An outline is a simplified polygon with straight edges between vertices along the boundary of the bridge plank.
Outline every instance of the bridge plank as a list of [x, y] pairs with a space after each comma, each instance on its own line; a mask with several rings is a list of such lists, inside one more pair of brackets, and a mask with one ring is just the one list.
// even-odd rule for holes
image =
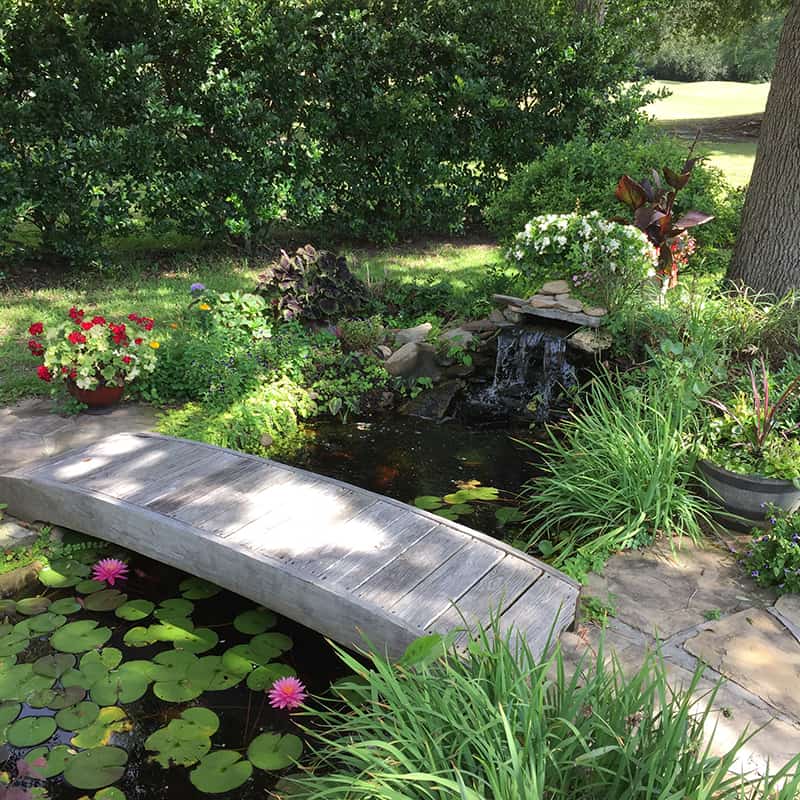
[[391, 613], [401, 616], [411, 625], [419, 629], [421, 635], [427, 627], [449, 607], [464, 595], [505, 556], [502, 552], [480, 541], [473, 539], [455, 555], [430, 573], [413, 589], [389, 607]]

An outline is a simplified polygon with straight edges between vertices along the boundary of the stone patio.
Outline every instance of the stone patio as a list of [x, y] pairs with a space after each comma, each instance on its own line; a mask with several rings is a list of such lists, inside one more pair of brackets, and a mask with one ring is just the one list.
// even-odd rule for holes
[[[715, 750], [730, 748], [745, 730], [757, 733], [746, 743], [738, 768], [763, 773], [768, 760], [773, 772], [800, 751], [800, 596], [776, 597], [775, 593], [758, 588], [737, 565], [728, 545], [738, 541], [706, 541], [702, 548], [685, 541], [672, 546], [663, 541], [644, 551], [625, 552], [610, 559], [602, 575], [592, 575], [583, 593], [616, 609], [604, 632], [595, 623], [579, 624], [575, 632], [562, 635], [562, 645], [569, 660], [593, 654], [604, 634], [606, 654], [614, 653], [625, 670], [638, 668], [647, 652], [659, 647], [674, 686], [688, 685], [696, 668], [703, 662], [708, 666], [698, 688], [698, 699], [712, 691], [718, 681], [725, 680], [713, 703], [717, 713], [709, 719], [709, 730], [716, 725]], [[148, 406], [124, 405], [109, 411], [66, 417], [52, 414], [48, 400], [31, 399], [0, 410], [0, 472], [83, 445], [116, 432], [153, 430], [156, 412]], [[8, 536], [22, 535], [9, 519]]]

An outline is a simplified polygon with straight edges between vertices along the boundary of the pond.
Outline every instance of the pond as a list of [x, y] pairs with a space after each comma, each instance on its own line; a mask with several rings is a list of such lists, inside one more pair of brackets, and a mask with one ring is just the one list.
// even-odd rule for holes
[[[271, 707], [268, 693], [277, 678], [297, 676], [310, 693], [321, 693], [346, 672], [330, 646], [315, 632], [255, 606], [252, 602], [143, 557], [114, 548], [83, 543], [40, 574], [42, 599], [0, 602], [0, 698], [0, 757], [10, 782], [9, 800], [26, 800], [47, 795], [55, 800], [168, 800], [208, 796], [246, 800], [265, 797], [303, 748], [297, 713]], [[459, 522], [497, 536], [508, 535], [496, 514], [498, 508], [511, 509], [517, 492], [531, 473], [535, 452], [516, 440], [535, 441], [530, 429], [469, 428], [454, 421], [441, 423], [405, 416], [385, 416], [342, 423], [327, 421], [308, 426], [308, 445], [293, 464], [408, 502], [479, 488], [479, 501], [456, 504], [440, 501], [444, 512], [460, 507]], [[128, 575], [110, 587], [90, 579], [90, 567], [99, 557], [121, 557], [128, 565]]]

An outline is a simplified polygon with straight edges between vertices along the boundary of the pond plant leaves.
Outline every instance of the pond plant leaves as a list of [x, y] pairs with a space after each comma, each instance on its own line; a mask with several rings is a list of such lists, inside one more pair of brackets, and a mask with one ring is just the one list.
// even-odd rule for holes
[[[25, 759], [31, 772], [43, 779], [50, 779], [60, 775], [63, 771], [67, 762], [76, 752], [67, 745], [58, 745], [53, 748], [43, 747], [37, 747], [26, 754]], [[44, 765], [34, 763], [44, 759]]]
[[102, 646], [111, 637], [111, 629], [100, 625], [96, 620], [80, 620], [75, 622], [68, 623], [56, 631], [51, 638], [51, 645], [57, 650], [67, 653], [76, 653], [88, 651]]
[[70, 615], [81, 610], [83, 606], [74, 598], [69, 597], [67, 598], [63, 598], [53, 602], [50, 606], [48, 610], [53, 613], [63, 615]]
[[96, 703], [88, 701], [84, 701], [76, 705], [62, 710], [57, 713], [55, 717], [58, 727], [68, 731], [76, 731], [87, 727], [93, 723], [97, 719], [100, 709]]
[[103, 589], [87, 596], [84, 602], [85, 608], [90, 611], [102, 612], [114, 610], [119, 608], [127, 602], [127, 595], [115, 589]]
[[171, 598], [161, 602], [158, 608], [155, 610], [154, 615], [157, 619], [162, 620], [171, 621], [175, 619], [186, 619], [193, 613], [194, 605], [191, 601], [183, 598]]
[[12, 701], [25, 702], [30, 694], [42, 689], [50, 689], [54, 683], [53, 679], [45, 676], [37, 675], [33, 672], [33, 666], [29, 663], [13, 665], [0, 673], [0, 701]]
[[127, 621], [136, 622], [140, 621], [148, 617], [154, 610], [156, 604], [144, 599], [134, 599], [127, 602], [115, 609], [115, 615], [119, 618]]
[[75, 589], [78, 593], [86, 595], [103, 590], [106, 588], [105, 582], [92, 579], [87, 579], [82, 581], [75, 586]]
[[59, 628], [65, 624], [67, 620], [65, 616], [48, 611], [30, 618], [26, 623], [27, 629], [33, 634], [40, 634], [49, 633]]
[[29, 646], [29, 636], [26, 628], [15, 627], [8, 623], [4, 623], [0, 625], [0, 657], [4, 657], [13, 656], [24, 651]]
[[179, 639], [174, 641], [175, 647], [197, 654], [203, 653], [214, 648], [217, 644], [219, 640], [218, 634], [214, 630], [206, 628], [199, 628], [191, 631], [186, 631]]
[[5, 702], [0, 705], [0, 729], [4, 728], [17, 718], [22, 708], [21, 703], [17, 702]]
[[41, 596], [20, 599], [16, 603], [16, 612], [25, 616], [32, 616], [46, 612], [51, 602], [49, 598]]
[[215, 691], [221, 691], [238, 685], [244, 677], [244, 673], [232, 671], [227, 668], [221, 656], [206, 656], [201, 658], [188, 669], [187, 676], [190, 680], [202, 686], [204, 690]]
[[116, 787], [111, 786], [98, 790], [91, 799], [85, 795], [78, 800], [126, 800], [126, 794]]
[[39, 571], [38, 578], [41, 583], [49, 588], [61, 588], [74, 587], [90, 574], [90, 566], [73, 559], [56, 559]]
[[192, 577], [182, 581], [179, 585], [179, 589], [183, 597], [188, 600], [199, 600], [211, 598], [220, 592], [221, 588], [214, 584], [199, 578]]
[[126, 751], [118, 747], [102, 746], [80, 752], [68, 760], [64, 770], [64, 779], [72, 786], [79, 789], [90, 790], [102, 788], [115, 782], [123, 776], [128, 757]]
[[443, 496], [443, 500], [447, 503], [453, 505], [478, 501], [494, 501], [498, 499], [499, 495], [499, 490], [493, 487], [479, 486], [460, 489], [457, 492]]
[[500, 525], [503, 526], [513, 523], [523, 521], [525, 517], [523, 512], [519, 508], [512, 506], [505, 506], [495, 511], [495, 516]]
[[277, 619], [274, 613], [266, 609], [260, 608], [244, 611], [234, 619], [234, 627], [242, 633], [249, 635], [255, 635], [260, 634], [275, 626]]
[[246, 760], [241, 760], [241, 755], [235, 751], [225, 750], [219, 750], [205, 756], [200, 762], [198, 766], [190, 772], [190, 781], [201, 793], [216, 794], [227, 792], [237, 788], [247, 781], [252, 773], [252, 764]]
[[17, 747], [29, 747], [40, 744], [50, 738], [57, 729], [56, 721], [50, 716], [31, 716], [20, 719], [13, 723], [7, 728], [6, 737], [11, 745]]
[[129, 647], [142, 647], [150, 645], [156, 642], [157, 638], [151, 631], [150, 627], [139, 626], [128, 629], [123, 638], [124, 644]]
[[201, 684], [186, 677], [175, 680], [156, 682], [153, 686], [153, 693], [160, 699], [166, 702], [177, 703], [187, 702], [197, 698], [205, 691], [205, 687]]
[[441, 497], [431, 496], [422, 496], [415, 498], [414, 505], [418, 508], [431, 511], [441, 508], [444, 504]]
[[293, 734], [263, 733], [252, 740], [247, 751], [247, 755], [252, 764], [258, 768], [267, 771], [281, 770], [296, 762], [302, 754], [303, 748], [302, 740]]
[[16, 610], [16, 602], [11, 599], [2, 599], [0, 602], [0, 618], [6, 617], [15, 614]]
[[[132, 725], [124, 710], [115, 706], [100, 708], [95, 719], [88, 725], [80, 729], [72, 739], [70, 743], [75, 747], [86, 749], [100, 748], [108, 744], [112, 736], [116, 733], [122, 733], [131, 729]], [[100, 788], [100, 786], [95, 787], [87, 786], [79, 786], [76, 788]]]
[[141, 698], [146, 692], [149, 684], [147, 679], [134, 671], [119, 669], [107, 673], [91, 686], [91, 700], [100, 705], [110, 706], [120, 703], [131, 703]]
[[170, 650], [157, 654], [154, 658], [149, 673], [152, 680], [157, 681], [170, 681], [186, 677], [189, 668], [198, 662], [198, 658], [192, 653], [176, 650]]
[[246, 683], [247, 687], [253, 691], [265, 691], [270, 688], [275, 681], [284, 677], [296, 676], [296, 671], [288, 665], [277, 663], [272, 663], [257, 668], [248, 674]]
[[284, 634], [278, 633], [263, 633], [252, 638], [249, 643], [248, 646], [256, 657], [270, 661], [285, 652], [291, 649], [293, 645], [292, 639]]
[[28, 696], [27, 702], [31, 707], [38, 708], [49, 708], [53, 710], [58, 710], [67, 708], [77, 704], [85, 697], [85, 689], [79, 686], [63, 687], [37, 690]]
[[219, 728], [219, 720], [216, 714], [210, 710], [198, 707], [185, 710], [179, 719], [172, 719], [167, 726], [156, 731], [145, 741], [145, 748], [156, 753], [152, 759], [166, 769], [172, 764], [184, 766], [190, 766], [196, 763], [210, 751], [211, 745], [210, 737]]

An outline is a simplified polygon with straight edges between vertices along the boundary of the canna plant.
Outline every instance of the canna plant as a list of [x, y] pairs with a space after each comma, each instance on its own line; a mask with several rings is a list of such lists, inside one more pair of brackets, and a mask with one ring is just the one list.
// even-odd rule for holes
[[[680, 245], [681, 241], [687, 238], [686, 230], [713, 220], [714, 216], [701, 211], [691, 210], [679, 215], [675, 211], [674, 206], [677, 195], [688, 183], [698, 159], [692, 157], [693, 146], [679, 173], [666, 166], [663, 167], [664, 184], [657, 170], [652, 170], [653, 180], [644, 179], [638, 183], [627, 175], [621, 176], [615, 192], [616, 197], [633, 211], [633, 224], [645, 233], [659, 253], [659, 273], [664, 279], [665, 288], [672, 288], [677, 282], [678, 260], [675, 253], [685, 250]], [[623, 217], [616, 221], [628, 222]]]

